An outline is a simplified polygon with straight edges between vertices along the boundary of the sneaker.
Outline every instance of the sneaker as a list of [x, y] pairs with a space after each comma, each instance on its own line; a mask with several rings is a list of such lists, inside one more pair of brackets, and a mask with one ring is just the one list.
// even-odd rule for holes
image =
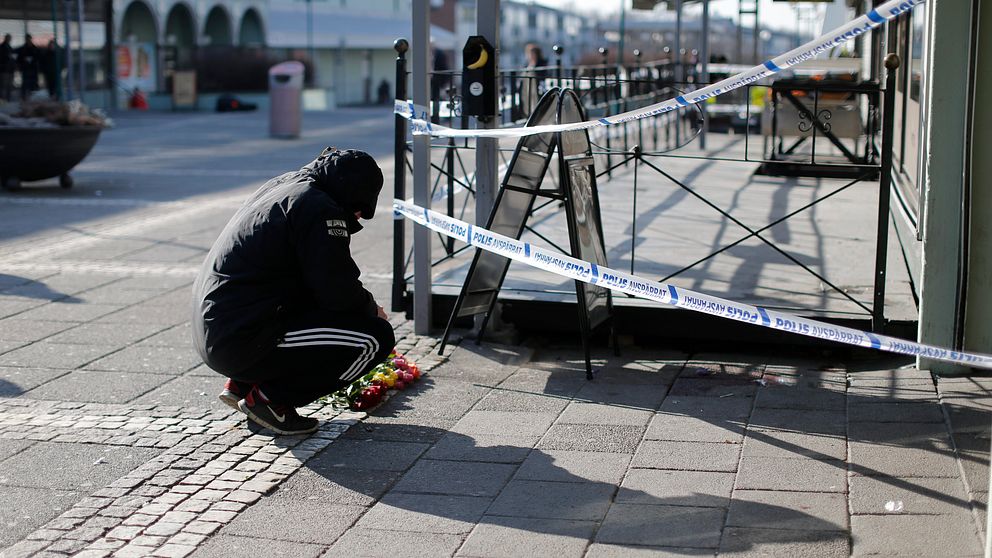
[[225, 404], [235, 410], [239, 410], [238, 402], [245, 397], [252, 387], [251, 383], [241, 382], [231, 379], [226, 380], [223, 391], [219, 394], [218, 398]]
[[255, 385], [244, 398], [238, 402], [238, 408], [242, 411], [254, 422], [280, 434], [289, 435], [312, 433], [318, 429], [319, 423], [317, 419], [300, 416], [293, 407], [276, 404], [269, 401]]

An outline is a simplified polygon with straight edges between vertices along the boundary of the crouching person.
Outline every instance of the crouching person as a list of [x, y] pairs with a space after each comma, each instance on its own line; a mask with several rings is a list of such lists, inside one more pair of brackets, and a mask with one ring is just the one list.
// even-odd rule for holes
[[232, 217], [212, 247], [193, 286], [193, 343], [206, 365], [228, 378], [220, 397], [224, 403], [245, 413], [253, 422], [284, 435], [314, 432], [318, 427], [318, 420], [300, 416], [295, 410], [350, 383], [384, 360], [396, 343], [386, 313], [360, 281], [360, 271], [350, 253], [350, 238], [362, 229], [359, 219], [372, 219], [384, 178], [373, 158], [362, 151], [328, 148], [302, 169], [273, 178], [256, 191]]

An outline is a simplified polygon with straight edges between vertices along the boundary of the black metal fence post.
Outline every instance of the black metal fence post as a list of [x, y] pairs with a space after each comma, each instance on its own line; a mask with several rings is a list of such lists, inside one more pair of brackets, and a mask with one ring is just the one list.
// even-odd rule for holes
[[892, 156], [896, 84], [896, 71], [900, 65], [900, 57], [893, 52], [885, 57], [885, 66], [887, 70], [886, 83], [883, 100], [882, 140], [881, 167], [879, 186], [878, 215], [874, 285], [874, 296], [872, 310], [872, 331], [883, 332], [885, 317], [884, 311], [888, 237], [888, 225], [890, 210], [890, 193], [892, 170]]
[[563, 48], [561, 45], [555, 44], [552, 49], [556, 57], [556, 62], [557, 84], [559, 88], [563, 88], [563, 62], [562, 58], [563, 56]]
[[[610, 84], [608, 64], [608, 49], [601, 46], [598, 50], [602, 58], [603, 76], [603, 88], [604, 100], [606, 108], [606, 116], [612, 116], [612, 102], [610, 98], [610, 92], [612, 88]], [[611, 133], [611, 126], [604, 127], [605, 137], [607, 176], [612, 178]]]
[[[391, 310], [397, 312], [405, 310], [404, 300], [406, 291], [405, 272], [405, 219], [394, 217], [393, 270]], [[406, 134], [408, 125], [405, 119], [396, 114], [394, 125], [394, 198], [405, 199], [406, 166]], [[394, 40], [394, 48], [397, 53], [395, 83], [395, 98], [404, 102], [407, 100], [406, 81], [406, 53], [409, 47], [408, 41], [402, 38]]]

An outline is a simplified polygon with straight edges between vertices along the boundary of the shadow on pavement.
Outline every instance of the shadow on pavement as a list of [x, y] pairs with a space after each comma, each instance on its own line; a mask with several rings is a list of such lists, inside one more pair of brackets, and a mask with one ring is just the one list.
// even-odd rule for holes
[[41, 280], [34, 280], [18, 276], [0, 273], [0, 285], [14, 285], [0, 291], [0, 295], [55, 301], [62, 303], [80, 303], [84, 301], [74, 296], [68, 295], [53, 289], [48, 286]]

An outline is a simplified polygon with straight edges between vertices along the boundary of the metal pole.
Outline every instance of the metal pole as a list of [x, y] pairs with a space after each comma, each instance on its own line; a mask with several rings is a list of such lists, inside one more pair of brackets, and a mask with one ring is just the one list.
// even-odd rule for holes
[[[498, 170], [499, 160], [498, 154], [499, 140], [492, 138], [478, 138], [476, 148], [476, 224], [484, 226], [487, 222], [493, 206], [498, 188]], [[499, 0], [476, 0], [477, 34], [485, 38], [494, 48], [498, 58], [499, 48], [499, 36], [500, 4]], [[494, 128], [498, 126], [499, 116], [484, 122], [478, 122], [480, 128]], [[498, 111], [500, 96], [497, 89], [496, 102]], [[498, 59], [496, 62], [495, 76], [499, 76]], [[499, 84], [492, 84], [493, 88]]]
[[617, 64], [618, 68], [622, 67], [624, 62], [625, 36], [625, 12], [626, 0], [620, 0], [619, 44], [619, 48]]
[[108, 108], [116, 109], [118, 100], [116, 85], [114, 81], [116, 78], [116, 69], [114, 31], [114, 17], [113, 2], [109, 0], [104, 0], [104, 26], [105, 54], [105, 82], [109, 96]]
[[72, 86], [73, 82], [73, 63], [71, 45], [71, 22], [69, 6], [70, 0], [65, 0], [63, 5], [65, 37], [64, 39], [65, 65], [67, 73], [65, 83], [65, 100], [70, 100], [73, 96]]
[[85, 100], [83, 96], [86, 88], [85, 66], [84, 47], [83, 41], [84, 37], [84, 33], [83, 29], [85, 20], [84, 9], [84, 0], [77, 0], [77, 12], [78, 34], [79, 45], [78, 50], [78, 89], [80, 98], [84, 103]]
[[[404, 298], [406, 289], [405, 272], [405, 254], [406, 250], [405, 235], [405, 219], [394, 215], [393, 232], [393, 272], [391, 310], [397, 312], [405, 310], [404, 305]], [[399, 115], [394, 115], [394, 199], [406, 199], [406, 139], [407, 121]], [[404, 38], [394, 40], [394, 48], [397, 53], [395, 73], [395, 100], [407, 101], [406, 80], [406, 53], [409, 48], [409, 44]]]
[[[704, 87], [709, 83], [708, 65], [709, 53], [709, 16], [710, 0], [703, 0], [702, 24], [700, 56], [701, 60], [701, 64], [699, 84]], [[698, 104], [702, 117], [701, 128], [699, 136], [699, 144], [701, 149], [706, 149], [706, 135], [708, 124], [708, 117], [706, 107], [706, 101]]]
[[[417, 335], [429, 335], [431, 323], [431, 294], [432, 280], [431, 257], [431, 237], [430, 230], [422, 226], [414, 226], [414, 329]], [[415, 106], [426, 112], [429, 104], [430, 38], [430, 9], [428, 1], [413, 1], [412, 34], [413, 88], [412, 95]], [[430, 208], [430, 135], [413, 135], [413, 178], [414, 202], [424, 208]], [[420, 116], [426, 119], [428, 114]]]
[[307, 38], [308, 52], [311, 68], [311, 81], [314, 82], [316, 77], [316, 67], [315, 50], [313, 42], [313, 0], [306, 0], [307, 6]]
[[[676, 88], [681, 88], [683, 81], [682, 54], [682, 44], [681, 40], [682, 32], [683, 0], [676, 0], [676, 29], [675, 50], [674, 48], [676, 63], [675, 68], [675, 84]], [[680, 112], [674, 112], [675, 122], [675, 144], [680, 146], [681, 126], [682, 116]]]
[[901, 63], [898, 54], [890, 53], [885, 57], [885, 66], [887, 70], [886, 85], [884, 93], [881, 165], [881, 174], [879, 182], [879, 194], [873, 305], [872, 310], [872, 328], [874, 332], [881, 332], [884, 327], [884, 311], [888, 232], [888, 225], [890, 209], [890, 193], [892, 170], [893, 133], [895, 113], [895, 87], [896, 71]]

